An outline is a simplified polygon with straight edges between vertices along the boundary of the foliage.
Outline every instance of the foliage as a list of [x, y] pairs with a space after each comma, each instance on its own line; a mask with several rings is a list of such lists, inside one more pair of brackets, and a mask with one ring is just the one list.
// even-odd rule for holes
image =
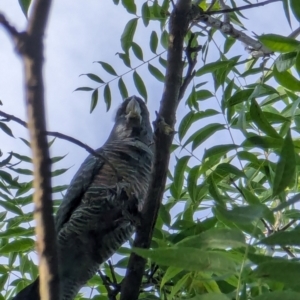
[[[202, 44], [201, 62], [197, 64], [195, 77], [183, 100], [190, 111], [179, 121], [172, 150], [177, 163], [170, 170], [164, 200], [158, 217], [150, 250], [133, 249], [148, 260], [140, 299], [192, 299], [196, 300], [251, 299], [259, 300], [278, 299], [300, 299], [299, 277], [300, 267], [298, 260], [300, 241], [300, 231], [298, 227], [300, 217], [299, 202], [300, 148], [300, 99], [298, 95], [300, 88], [300, 43], [295, 38], [269, 34], [260, 36], [259, 40], [276, 54], [270, 57], [241, 59], [241, 55], [234, 56], [234, 48], [238, 43], [231, 37], [221, 35], [214, 29], [192, 27], [190, 31], [196, 34], [192, 47]], [[108, 111], [112, 102], [111, 89], [117, 89], [123, 98], [128, 97], [127, 84], [131, 79], [139, 93], [147, 102], [147, 83], [140, 74], [140, 68], [146, 66], [151, 76], [163, 83], [166, 66], [166, 53], [168, 38], [167, 22], [172, 9], [168, 0], [139, 3], [133, 0], [114, 0], [115, 5], [123, 5], [132, 18], [127, 24], [121, 37], [122, 53], [117, 54], [128, 70], [122, 73], [117, 69], [118, 64], [113, 65], [102, 61], [96, 62], [103, 68], [100, 74], [82, 74], [91, 79], [91, 87], [80, 87], [76, 90], [91, 94], [90, 112], [94, 111], [99, 99], [104, 99]], [[0, 266], [0, 287], [3, 299], [9, 299], [12, 294], [27, 285], [38, 273], [32, 258], [34, 246], [33, 215], [27, 206], [32, 202], [31, 171], [31, 159], [14, 151], [0, 161], [0, 205], [3, 209], [0, 214], [1, 229], [0, 254], [5, 263]], [[121, 281], [128, 261], [129, 245], [125, 245], [117, 252], [122, 258], [113, 265], [117, 282]], [[298, 0], [291, 1], [283, 0], [283, 10], [290, 25], [294, 16], [299, 21], [300, 4]], [[96, 292], [92, 299], [106, 299], [107, 291], [99, 276], [95, 275], [88, 283]], [[136, 30], [144, 26], [149, 37], [149, 44], [134, 43]], [[229, 20], [242, 30], [242, 12], [231, 12]], [[220, 56], [209, 59], [209, 51], [216, 40]], [[9, 136], [14, 136], [4, 119], [0, 124], [0, 129]], [[150, 22], [157, 22], [161, 29], [147, 31]], [[108, 264], [104, 264], [102, 270], [113, 279], [112, 271]], [[20, 1], [23, 10], [27, 12], [30, 1]], [[63, 174], [67, 169], [56, 169], [51, 176]], [[53, 187], [53, 192], [59, 193], [65, 190], [64, 186]], [[205, 10], [210, 4], [206, 1], [200, 1], [200, 6]], [[103, 71], [112, 77], [107, 82], [102, 79]], [[230, 142], [223, 143], [222, 135], [228, 135]], [[218, 0], [212, 9], [221, 9]], [[192, 36], [190, 32], [186, 40], [186, 45]], [[55, 157], [53, 161], [59, 161], [64, 157]], [[56, 207], [60, 204], [58, 199], [54, 201]]]

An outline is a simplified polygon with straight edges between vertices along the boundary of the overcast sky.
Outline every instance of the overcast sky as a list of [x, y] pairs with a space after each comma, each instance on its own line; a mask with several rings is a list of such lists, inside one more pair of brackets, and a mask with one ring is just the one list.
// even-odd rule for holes
[[[101, 146], [105, 141], [112, 127], [115, 109], [122, 100], [118, 91], [116, 81], [110, 85], [113, 98], [112, 108], [107, 114], [102, 98], [93, 113], [89, 114], [90, 100], [90, 93], [84, 92], [73, 92], [77, 87], [84, 86], [97, 87], [95, 83], [83, 76], [78, 75], [85, 73], [95, 73], [105, 80], [112, 79], [110, 75], [105, 74], [100, 65], [92, 63], [99, 60], [111, 63], [119, 74], [127, 69], [114, 53], [121, 52], [119, 39], [126, 23], [135, 16], [127, 14], [123, 6], [115, 6], [111, 0], [104, 1], [96, 0], [65, 0], [63, 1], [53, 1], [52, 9], [46, 36], [45, 75], [47, 118], [48, 130], [61, 132], [77, 138], [95, 148]], [[4, 111], [25, 119], [22, 79], [22, 66], [9, 37], [0, 26], [0, 98], [4, 104], [0, 108]], [[244, 22], [247, 28], [257, 34], [268, 33], [289, 34], [290, 30], [282, 11], [281, 3], [276, 3], [265, 7], [261, 7], [243, 12], [250, 20]], [[87, 154], [83, 149], [64, 141], [56, 141], [52, 150], [52, 155], [69, 154], [64, 161], [64, 166], [74, 166], [59, 180], [69, 181]], [[137, 71], [142, 75], [147, 86], [149, 98], [149, 106], [152, 121], [154, 118], [154, 111], [158, 109], [164, 85], [148, 74], [145, 67]], [[26, 20], [20, 8], [17, 0], [0, 0], [0, 11], [5, 13], [10, 22], [20, 30], [24, 28]], [[30, 153], [20, 140], [10, 138], [0, 131], [0, 148], [4, 154], [16, 148], [19, 153]], [[142, 29], [136, 33], [135, 41], [140, 44], [144, 51], [145, 60], [154, 56], [147, 50], [151, 31], [158, 28], [154, 22], [146, 30]], [[16, 137], [26, 137], [27, 134], [19, 125], [9, 123]], [[244, 58], [249, 57], [242, 44], [237, 42], [232, 49], [236, 54], [242, 54]], [[132, 73], [123, 78], [129, 85], [129, 94], [138, 94], [132, 83]], [[178, 119], [186, 112], [184, 101], [180, 107]], [[212, 46], [209, 56], [213, 62], [215, 50]], [[206, 108], [212, 103], [201, 103], [201, 107]], [[132, 66], [137, 66], [140, 62], [133, 60]], [[244, 1], [236, 1], [237, 5], [244, 5]], [[219, 137], [225, 139], [223, 132]], [[99, 95], [103, 95], [103, 91], [99, 90]]]

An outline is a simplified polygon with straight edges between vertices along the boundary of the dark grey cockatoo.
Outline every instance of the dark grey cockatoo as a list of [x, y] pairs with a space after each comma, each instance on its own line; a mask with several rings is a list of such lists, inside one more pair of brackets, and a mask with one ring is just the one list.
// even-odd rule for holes
[[[96, 150], [99, 156], [89, 155], [83, 163], [74, 177], [58, 210], [55, 221], [56, 225], [61, 289], [60, 300], [72, 300], [81, 288], [95, 273], [98, 269], [100, 264], [106, 260], [125, 242], [130, 238], [134, 231], [138, 213], [142, 207], [150, 181], [153, 158], [152, 146], [153, 136], [146, 104], [139, 98], [134, 96], [124, 100], [117, 112], [115, 119], [115, 124], [108, 139], [101, 149]], [[20, 292], [13, 300], [39, 300], [39, 279], [38, 279]], [[99, 131], [107, 130], [104, 125]]]

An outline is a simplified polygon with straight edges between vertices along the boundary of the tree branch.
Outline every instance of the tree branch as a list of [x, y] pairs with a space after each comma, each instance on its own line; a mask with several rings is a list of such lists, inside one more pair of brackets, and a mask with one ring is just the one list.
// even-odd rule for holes
[[201, 15], [201, 17], [200, 18], [195, 20], [194, 22], [194, 26], [198, 26], [197, 22], [201, 22], [206, 24], [208, 26], [219, 30], [225, 34], [230, 36], [240, 41], [248, 46], [252, 53], [252, 57], [268, 56], [272, 54], [273, 54], [273, 52], [258, 41], [250, 37], [243, 32], [236, 29], [230, 24], [229, 23], [225, 23], [215, 18], [205, 15]]
[[[170, 16], [169, 29], [169, 41], [167, 61], [167, 66], [164, 91], [160, 105], [159, 113], [155, 125], [155, 160], [152, 175], [152, 179], [141, 215], [141, 223], [136, 232], [136, 236], [134, 242], [134, 247], [149, 248], [152, 239], [152, 235], [156, 220], [159, 208], [164, 192], [170, 156], [170, 149], [173, 139], [173, 134], [167, 130], [162, 130], [161, 123], [165, 122], [170, 128], [174, 128], [176, 111], [179, 103], [179, 97], [182, 81], [184, 64], [182, 60], [184, 38], [187, 32], [190, 21], [191, 0], [177, 0], [176, 4]], [[141, 284], [145, 266], [145, 259], [132, 252], [130, 257], [125, 278], [124, 278], [121, 289], [121, 300], [134, 300], [138, 299]]]
[[[84, 149], [91, 154], [95, 156], [99, 157], [105, 161], [112, 169], [115, 173], [118, 178], [119, 176], [117, 169], [109, 162], [109, 160], [103, 155], [105, 154], [99, 154], [101, 153], [95, 151], [94, 149], [80, 141], [79, 140], [67, 135], [63, 134], [59, 132], [46, 131], [42, 133], [49, 136], [51, 136], [56, 137], [70, 142]], [[6, 119], [1, 121], [8, 121], [12, 120], [26, 128], [28, 128], [28, 124], [24, 121], [17, 117], [13, 115], [8, 114], [2, 111], [0, 111], [0, 116], [4, 117]]]
[[227, 13], [244, 10], [249, 9], [256, 7], [262, 6], [273, 3], [278, 2], [283, 0], [268, 0], [263, 2], [251, 4], [238, 7], [230, 8], [225, 8], [221, 10], [215, 11], [209, 11], [203, 12], [207, 15], [209, 15], [218, 14]]
[[0, 23], [8, 33], [11, 37], [15, 38], [16, 36], [16, 38], [20, 35], [18, 31], [17, 32], [16, 28], [11, 25], [6, 18], [1, 12], [0, 14]]
[[24, 33], [18, 33], [6, 20], [2, 14], [0, 18], [0, 22], [13, 38], [24, 65], [25, 81], [25, 98], [30, 136], [31, 146], [33, 154], [34, 174], [34, 198], [35, 208], [34, 215], [36, 223], [36, 229], [37, 241], [36, 245], [39, 258], [40, 290], [41, 299], [46, 300], [55, 300], [59, 299], [59, 283], [57, 254], [55, 241], [56, 237], [54, 225], [52, 203], [51, 180], [51, 161], [49, 155], [47, 139], [45, 135], [46, 127], [44, 101], [43, 64], [43, 50], [44, 52], [43, 39], [51, 4], [51, 0], [35, 0], [33, 3], [32, 12], [29, 18], [27, 29]]

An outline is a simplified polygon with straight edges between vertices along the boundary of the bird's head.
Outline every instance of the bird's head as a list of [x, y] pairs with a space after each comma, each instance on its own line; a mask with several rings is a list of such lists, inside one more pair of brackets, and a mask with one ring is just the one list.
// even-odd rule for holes
[[152, 129], [149, 118], [149, 113], [146, 105], [143, 100], [136, 96], [132, 96], [125, 99], [118, 109], [116, 114], [114, 127], [108, 140], [118, 139], [137, 138], [142, 142], [148, 145], [152, 143], [153, 136]]

